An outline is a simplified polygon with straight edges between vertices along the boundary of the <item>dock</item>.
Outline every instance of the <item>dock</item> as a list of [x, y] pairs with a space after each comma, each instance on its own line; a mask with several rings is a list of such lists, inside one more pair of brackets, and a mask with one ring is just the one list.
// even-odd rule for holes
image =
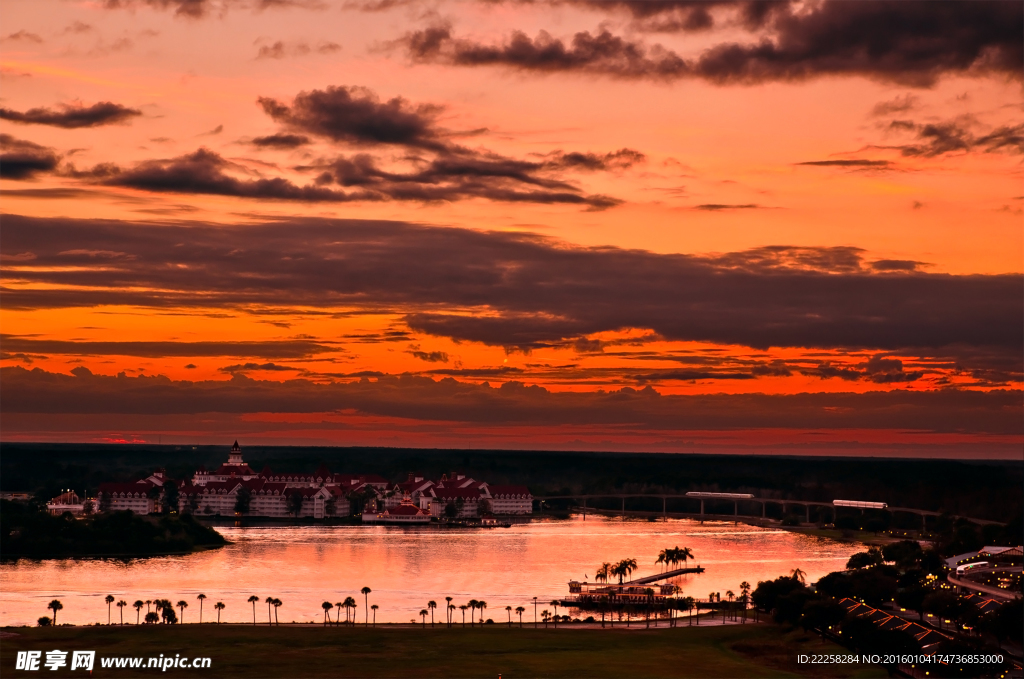
[[705, 572], [705, 568], [699, 566], [676, 569], [659, 574], [643, 577], [623, 583], [623, 586], [646, 584], [674, 577], [680, 575], [692, 573], [701, 573]]

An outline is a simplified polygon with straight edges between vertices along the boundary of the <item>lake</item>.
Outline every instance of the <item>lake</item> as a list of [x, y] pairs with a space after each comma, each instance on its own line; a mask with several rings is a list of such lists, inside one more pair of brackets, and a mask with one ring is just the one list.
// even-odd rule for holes
[[[280, 622], [322, 622], [322, 601], [337, 603], [352, 595], [358, 603], [357, 620], [364, 620], [362, 587], [370, 586], [369, 604], [378, 604], [377, 622], [410, 622], [431, 599], [439, 603], [434, 617], [444, 621], [445, 596], [453, 596], [456, 606], [473, 599], [487, 601], [486, 617], [506, 622], [505, 605], [527, 607], [524, 621], [532, 620], [534, 595], [543, 603], [566, 594], [569, 579], [592, 579], [599, 564], [633, 557], [639, 562], [637, 577], [658, 573], [657, 554], [666, 547], [689, 547], [706, 572], [674, 578], [686, 595], [707, 599], [708, 592], [739, 592], [739, 582], [772, 579], [800, 567], [810, 583], [828, 572], [842, 569], [850, 555], [863, 549], [858, 545], [741, 523], [682, 520], [654, 521], [578, 515], [568, 519], [538, 519], [508, 528], [465, 530], [371, 526], [217, 528], [233, 544], [217, 550], [188, 555], [140, 559], [129, 562], [73, 559], [0, 564], [0, 625], [34, 625], [54, 597], [63, 602], [57, 622], [83, 624], [107, 621], [106, 594], [126, 600], [125, 621], [135, 622], [134, 601], [161, 598], [190, 601], [184, 622], [198, 622], [200, 591], [209, 597], [203, 605], [203, 621], [216, 620], [215, 601], [226, 603], [221, 621], [253, 621], [253, 608], [246, 601], [250, 595], [281, 598]], [[267, 623], [267, 604], [256, 605], [256, 620]], [[120, 619], [115, 605], [111, 619]]]

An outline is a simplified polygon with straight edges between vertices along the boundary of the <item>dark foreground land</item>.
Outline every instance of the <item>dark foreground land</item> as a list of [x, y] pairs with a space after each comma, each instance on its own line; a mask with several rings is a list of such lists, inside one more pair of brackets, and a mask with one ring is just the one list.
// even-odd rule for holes
[[[0, 675], [14, 676], [16, 652], [24, 650], [54, 650], [94, 650], [98, 653], [93, 677], [167, 676], [264, 677], [525, 677], [887, 677], [880, 667], [865, 665], [798, 665], [797, 654], [840, 653], [843, 649], [809, 634], [765, 623], [711, 628], [687, 627], [657, 630], [505, 628], [461, 629], [396, 627], [360, 628], [277, 627], [266, 628], [237, 625], [33, 628], [6, 629], [20, 636], [6, 636], [0, 644]], [[100, 668], [100, 657], [174, 655], [192, 657], [208, 656], [213, 660], [210, 669], [129, 670]], [[43, 670], [47, 676], [74, 676], [83, 672]]]

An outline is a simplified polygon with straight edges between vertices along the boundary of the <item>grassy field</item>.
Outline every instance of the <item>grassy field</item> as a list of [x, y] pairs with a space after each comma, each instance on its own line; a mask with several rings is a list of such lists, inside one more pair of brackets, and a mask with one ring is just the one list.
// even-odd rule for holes
[[[861, 665], [798, 665], [796, 654], [837, 653], [843, 649], [799, 631], [787, 631], [773, 624], [652, 630], [544, 629], [493, 627], [470, 629], [387, 627], [370, 628], [256, 627], [211, 624], [178, 626], [30, 628], [8, 628], [0, 644], [0, 674], [10, 677], [22, 674], [13, 670], [18, 650], [54, 650], [94, 650], [98, 653], [93, 677], [165, 676], [254, 677], [566, 677], [887, 677], [881, 668]], [[211, 669], [161, 670], [102, 669], [99, 658], [114, 656], [172, 656], [212, 657]], [[85, 676], [82, 671], [40, 669], [47, 676]]]

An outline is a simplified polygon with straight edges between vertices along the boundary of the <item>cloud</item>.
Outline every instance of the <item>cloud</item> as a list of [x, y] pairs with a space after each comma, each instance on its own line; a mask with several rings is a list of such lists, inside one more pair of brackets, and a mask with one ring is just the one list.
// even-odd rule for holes
[[909, 93], [902, 96], [898, 96], [893, 99], [881, 102], [875, 105], [871, 112], [871, 116], [882, 117], [887, 116], [897, 113], [905, 113], [917, 107], [919, 103], [919, 97]]
[[885, 160], [857, 159], [835, 159], [831, 160], [807, 161], [796, 163], [796, 165], [807, 166], [823, 166], [875, 168], [884, 168], [892, 165], [891, 161]]
[[157, 415], [216, 413], [322, 413], [349, 409], [364, 414], [434, 422], [525, 426], [616, 425], [640, 431], [732, 430], [742, 428], [861, 429], [1014, 435], [1023, 433], [1019, 414], [1024, 404], [1020, 390], [960, 391], [956, 390], [797, 394], [793, 395], [738, 394], [662, 395], [650, 387], [638, 390], [629, 387], [609, 392], [557, 392], [511, 380], [497, 387], [459, 382], [449, 376], [440, 380], [407, 375], [322, 384], [303, 379], [263, 382], [236, 372], [230, 380], [178, 381], [162, 376], [104, 376], [83, 370], [72, 376], [15, 366], [0, 368], [0, 385], [5, 395], [5, 418], [17, 413]]
[[755, 204], [702, 204], [694, 207], [694, 209], [704, 211], [719, 211], [743, 209], [760, 209], [762, 206]]
[[289, 134], [279, 134], [258, 137], [254, 138], [251, 143], [257, 147], [270, 148], [296, 148], [308, 144], [310, 141], [308, 137], [303, 135]]
[[80, 34], [93, 32], [95, 29], [92, 25], [85, 23], [79, 20], [75, 20], [62, 31], [62, 34]]
[[304, 9], [323, 9], [325, 5], [319, 0], [103, 0], [102, 6], [109, 10], [126, 9], [131, 10], [141, 6], [159, 10], [172, 10], [175, 16], [190, 19], [199, 19], [211, 16], [223, 16], [231, 9], [251, 9], [254, 13], [269, 9], [299, 8]]
[[[719, 84], [748, 84], [841, 75], [856, 75], [917, 87], [931, 86], [942, 74], [995, 74], [1020, 79], [1024, 50], [1021, 27], [1024, 22], [1024, 7], [1012, 2], [846, 2], [828, 0], [808, 6], [804, 3], [718, 3], [742, 8], [739, 24], [751, 32], [748, 42], [718, 42], [689, 60], [668, 49], [615, 35], [608, 30], [578, 32], [569, 39], [558, 39], [541, 30], [535, 39], [515, 30], [503, 43], [487, 44], [453, 36], [450, 24], [440, 24], [409, 33], [393, 44], [402, 47], [413, 61], [466, 66], [499, 66], [534, 72], [578, 72], [622, 78], [668, 80], [698, 78]], [[705, 3], [590, 3], [590, 7], [626, 9], [641, 20], [636, 25], [654, 30], [709, 30], [714, 21]]]
[[315, 48], [304, 42], [299, 42], [287, 44], [283, 41], [275, 41], [273, 44], [260, 46], [257, 53], [256, 59], [282, 59], [288, 57], [296, 57], [308, 55], [312, 52], [323, 55], [336, 53], [342, 49], [339, 44], [332, 42], [321, 42]]
[[902, 361], [896, 358], [890, 358], [883, 354], [876, 354], [867, 361], [852, 367], [842, 367], [833, 365], [831, 361], [822, 361], [817, 367], [800, 369], [799, 372], [804, 375], [818, 377], [822, 379], [836, 378], [848, 381], [866, 380], [879, 384], [888, 384], [918, 381], [926, 373], [922, 370], [910, 371], [904, 371]]
[[23, 352], [44, 352], [63, 355], [120, 356], [130, 356], [150, 358], [175, 357], [212, 357], [216, 356], [255, 357], [269, 359], [294, 358], [305, 358], [339, 350], [334, 347], [310, 340], [250, 341], [214, 341], [192, 342], [158, 341], [91, 341], [47, 340], [0, 333], [0, 340], [5, 350]]
[[281, 365], [270, 362], [261, 364], [251, 362], [226, 366], [217, 369], [221, 372], [232, 373], [242, 373], [250, 371], [269, 371], [273, 372], [294, 371], [299, 371], [302, 369], [294, 367]]
[[99, 102], [90, 106], [63, 104], [58, 105], [59, 110], [46, 107], [38, 107], [22, 112], [0, 107], [0, 118], [23, 124], [39, 124], [71, 129], [96, 127], [104, 125], [126, 122], [133, 117], [142, 115], [142, 111], [111, 102]]
[[910, 120], [895, 120], [890, 122], [889, 129], [898, 132], [914, 132], [917, 143], [885, 147], [898, 149], [902, 155], [910, 157], [935, 157], [951, 153], [985, 152], [990, 153], [1005, 151], [1017, 154], [1024, 154], [1024, 124], [1000, 126], [984, 134], [976, 134], [972, 131], [973, 121], [964, 117], [956, 120], [920, 124]]
[[449, 359], [449, 356], [446, 352], [440, 351], [427, 352], [415, 350], [406, 352], [421, 360], [428, 362], [436, 362], [447, 363]]
[[[51, 173], [57, 169], [60, 158], [53, 149], [25, 140], [18, 139], [6, 134], [0, 134], [0, 178], [19, 180], [33, 179], [40, 174]], [[3, 192], [9, 195], [15, 192]]]
[[3, 37], [4, 41], [13, 41], [30, 42], [40, 44], [45, 41], [38, 35], [23, 29]]
[[290, 106], [268, 97], [259, 97], [259, 103], [267, 114], [276, 121], [292, 128], [341, 142], [358, 145], [375, 145], [390, 144], [435, 151], [446, 151], [450, 148], [436, 124], [436, 118], [441, 111], [440, 107], [427, 104], [413, 105], [400, 96], [383, 102], [370, 90], [360, 87], [332, 87], [321, 90], [304, 91], [298, 94]]
[[[755, 347], [857, 348], [890, 353], [903, 349], [957, 356], [985, 347], [1017, 366], [1024, 341], [1024, 288], [1021, 275], [951, 275], [902, 270], [892, 273], [872, 267], [858, 248], [777, 246], [705, 256], [656, 253], [607, 247], [582, 247], [533, 234], [494, 232], [383, 221], [295, 219], [236, 226], [200, 223], [148, 224], [144, 230], [129, 222], [5, 216], [0, 254], [35, 257], [17, 267], [18, 286], [4, 286], [4, 306], [13, 310], [120, 304], [165, 308], [258, 310], [301, 306], [334, 311], [396, 314], [412, 331], [505, 347], [571, 346], [576, 340], [602, 332], [633, 328], [649, 330], [668, 341], [696, 341]], [[83, 254], [60, 254], [79, 250], [124, 252], [115, 262]]]

